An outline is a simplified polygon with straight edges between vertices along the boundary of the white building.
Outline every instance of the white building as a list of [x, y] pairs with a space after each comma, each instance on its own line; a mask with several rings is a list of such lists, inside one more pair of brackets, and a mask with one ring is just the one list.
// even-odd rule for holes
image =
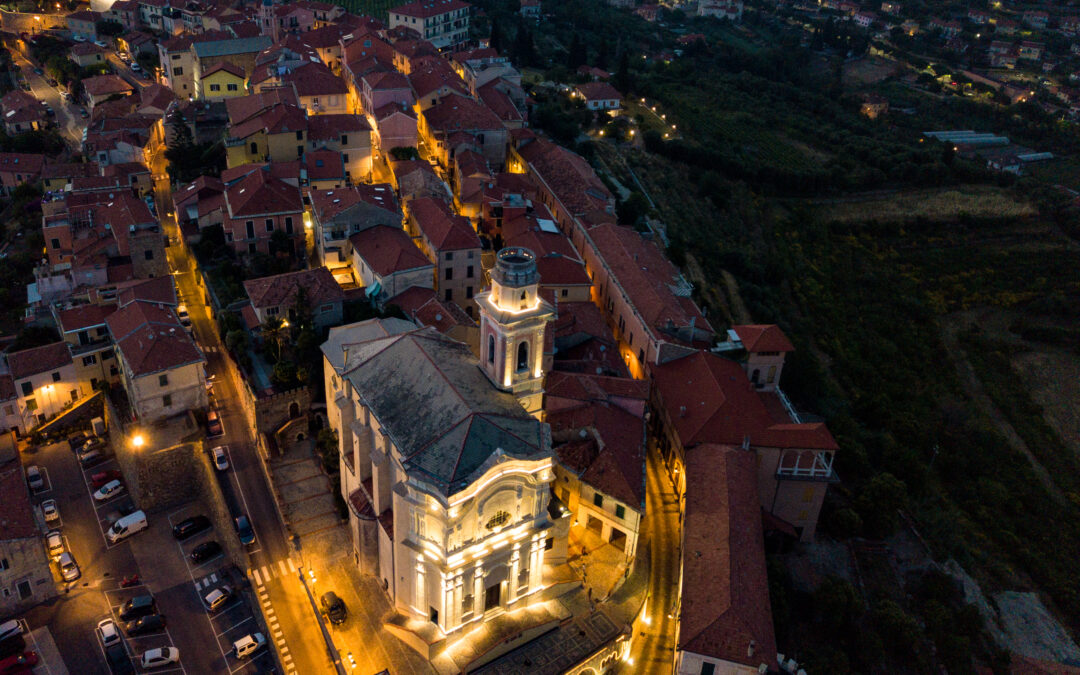
[[420, 37], [430, 42], [441, 51], [452, 50], [468, 41], [471, 5], [461, 0], [420, 0], [408, 4], [392, 8], [388, 12], [390, 30], [402, 26], [418, 32]]

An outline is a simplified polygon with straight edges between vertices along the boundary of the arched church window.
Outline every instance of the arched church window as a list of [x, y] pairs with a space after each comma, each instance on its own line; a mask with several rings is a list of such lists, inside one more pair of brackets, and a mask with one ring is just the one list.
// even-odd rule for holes
[[528, 343], [523, 341], [519, 344], [517, 352], [517, 372], [527, 371], [529, 366], [528, 363]]

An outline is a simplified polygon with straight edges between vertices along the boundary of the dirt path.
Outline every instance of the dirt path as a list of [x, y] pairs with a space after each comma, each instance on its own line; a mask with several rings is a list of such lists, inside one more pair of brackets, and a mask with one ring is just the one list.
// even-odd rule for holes
[[998, 407], [993, 403], [966, 357], [965, 353], [959, 345], [957, 334], [968, 326], [971, 320], [976, 318], [974, 311], [957, 314], [951, 314], [938, 321], [947, 353], [955, 365], [963, 389], [977, 407], [985, 413], [995, 428], [1003, 434], [1013, 447], [1019, 450], [1026, 456], [1036, 475], [1052, 497], [1061, 504], [1067, 503], [1067, 499], [1041, 463], [1037, 460], [1024, 440], [1015, 430]]

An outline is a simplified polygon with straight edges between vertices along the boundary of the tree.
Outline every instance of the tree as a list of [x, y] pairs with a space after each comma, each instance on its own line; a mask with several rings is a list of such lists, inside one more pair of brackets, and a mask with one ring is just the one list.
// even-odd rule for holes
[[513, 46], [515, 56], [514, 60], [522, 67], [535, 65], [537, 60], [535, 43], [527, 22], [522, 17], [519, 21], [517, 33]]
[[116, 21], [110, 20], [101, 20], [96, 23], [96, 31], [99, 35], [103, 35], [109, 37], [116, 37], [124, 32], [124, 28], [122, 24]]
[[275, 360], [281, 361], [282, 344], [286, 336], [287, 331], [281, 318], [276, 316], [267, 318], [263, 323], [260, 330], [262, 339], [266, 345], [273, 345]]
[[390, 153], [394, 158], [396, 160], [402, 161], [407, 160], [415, 160], [420, 158], [416, 148], [409, 146], [398, 146], [391, 148]]
[[648, 214], [650, 207], [649, 203], [645, 196], [639, 191], [633, 191], [625, 201], [620, 202], [617, 206], [617, 216], [620, 223], [628, 225], [636, 225], [642, 218]]
[[273, 384], [282, 388], [291, 388], [296, 382], [297, 369], [295, 364], [290, 361], [285, 359], [281, 359], [275, 364], [270, 377]]
[[606, 38], [602, 38], [599, 44], [596, 58], [594, 64], [597, 68], [606, 69], [608, 66], [608, 58], [609, 44]]
[[489, 46], [497, 52], [501, 54], [502, 52], [502, 39], [500, 27], [497, 15], [492, 18], [490, 31]]
[[296, 250], [295, 245], [291, 236], [283, 230], [277, 228], [271, 235], [268, 245], [268, 249], [271, 255], [277, 257], [282, 255], [291, 257], [296, 255]]
[[629, 55], [624, 47], [620, 56], [617, 70], [612, 80], [613, 86], [622, 94], [626, 95], [630, 92]]
[[567, 58], [567, 68], [572, 71], [576, 71], [578, 67], [585, 65], [587, 58], [587, 49], [579, 33], [575, 32], [570, 45]]
[[249, 342], [247, 331], [242, 329], [236, 329], [229, 331], [226, 335], [225, 344], [228, 351], [234, 354], [238, 354], [247, 350]]

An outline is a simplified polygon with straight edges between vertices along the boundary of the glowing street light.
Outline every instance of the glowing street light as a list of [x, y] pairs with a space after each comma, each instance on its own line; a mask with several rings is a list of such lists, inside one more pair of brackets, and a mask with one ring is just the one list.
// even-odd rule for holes
[[145, 437], [141, 434], [135, 434], [132, 438], [132, 445], [137, 449], [141, 448], [145, 443]]

